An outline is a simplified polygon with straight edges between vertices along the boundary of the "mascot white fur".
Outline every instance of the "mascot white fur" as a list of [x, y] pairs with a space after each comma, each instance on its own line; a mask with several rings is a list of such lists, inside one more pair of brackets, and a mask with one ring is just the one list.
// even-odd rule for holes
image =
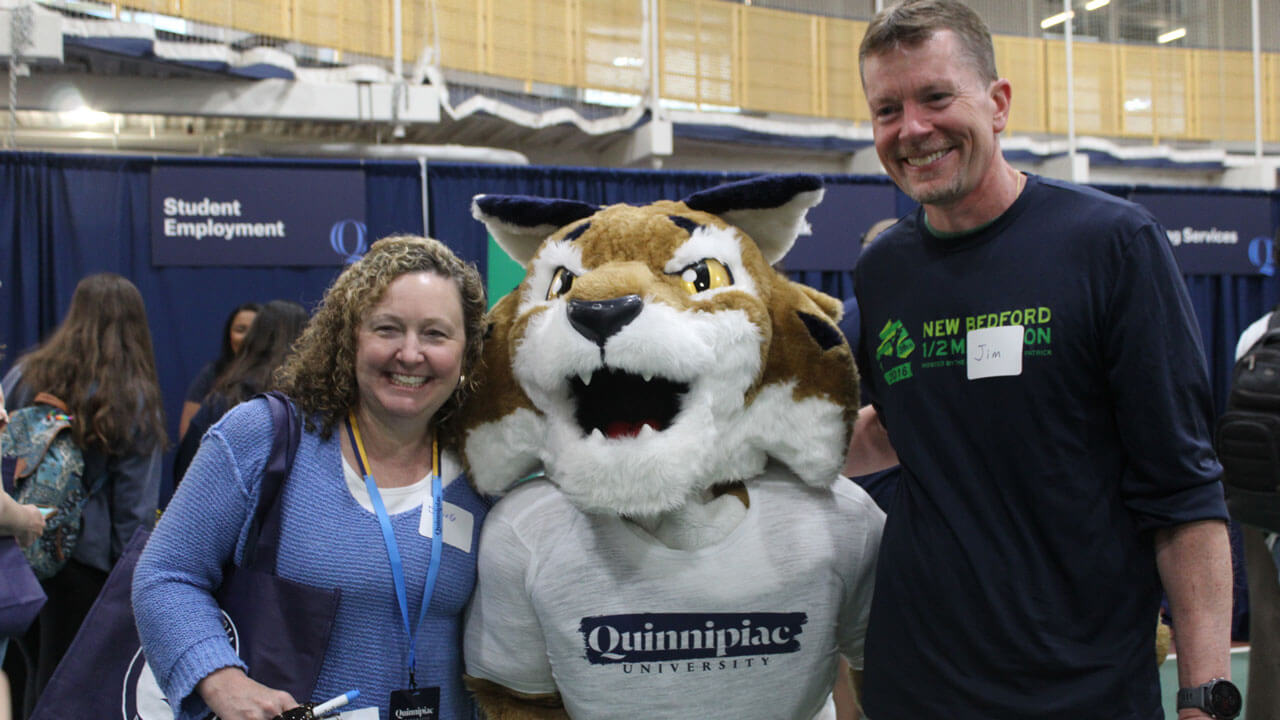
[[468, 680], [490, 718], [719, 718], [775, 720], [833, 717], [830, 696], [840, 655], [859, 668], [883, 516], [861, 489], [838, 477], [857, 405], [857, 381], [849, 348], [836, 328], [840, 302], [781, 276], [773, 267], [806, 228], [805, 213], [822, 199], [822, 182], [813, 175], [764, 176], [703, 191], [678, 202], [598, 207], [574, 201], [479, 195], [472, 210], [506, 251], [528, 268], [524, 282], [492, 309], [479, 388], [463, 412], [464, 452], [473, 482], [487, 493], [506, 493], [488, 516], [479, 545], [479, 577], [464, 640]]

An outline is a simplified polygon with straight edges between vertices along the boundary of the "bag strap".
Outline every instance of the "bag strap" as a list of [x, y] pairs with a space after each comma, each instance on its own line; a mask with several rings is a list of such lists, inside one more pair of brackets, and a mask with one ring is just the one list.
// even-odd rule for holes
[[52, 406], [64, 413], [69, 413], [68, 408], [64, 401], [52, 393], [44, 392], [40, 392], [32, 399], [32, 404], [40, 403]]
[[1249, 347], [1244, 356], [1243, 354], [1239, 360], [1243, 360], [1248, 353], [1252, 352], [1256, 349], [1275, 343], [1280, 339], [1280, 304], [1269, 313], [1264, 333]]
[[259, 499], [246, 541], [242, 562], [242, 566], [267, 570], [274, 575], [281, 527], [282, 504], [278, 501], [282, 487], [288, 476], [300, 442], [302, 425], [291, 400], [283, 393], [272, 391], [253, 396], [265, 399], [269, 404], [274, 432], [270, 454], [265, 465], [259, 489]]

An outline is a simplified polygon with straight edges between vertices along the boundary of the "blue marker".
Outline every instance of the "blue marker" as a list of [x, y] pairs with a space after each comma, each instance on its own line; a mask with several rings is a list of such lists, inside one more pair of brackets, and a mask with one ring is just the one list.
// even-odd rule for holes
[[335, 697], [327, 701], [315, 706], [312, 710], [313, 715], [318, 718], [323, 716], [347, 704], [359, 696], [359, 690], [352, 690]]

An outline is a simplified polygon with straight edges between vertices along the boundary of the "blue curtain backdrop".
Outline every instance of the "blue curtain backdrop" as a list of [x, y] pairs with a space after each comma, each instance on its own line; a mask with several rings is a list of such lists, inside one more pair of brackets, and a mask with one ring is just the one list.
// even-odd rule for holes
[[[218, 352], [222, 324], [228, 310], [241, 302], [284, 298], [313, 307], [340, 268], [154, 267], [150, 261], [149, 181], [153, 165], [201, 167], [361, 168], [366, 176], [366, 219], [370, 239], [398, 232], [423, 232], [423, 197], [427, 197], [429, 233], [450, 245], [459, 255], [485, 269], [488, 243], [485, 229], [469, 215], [471, 198], [481, 192], [570, 198], [601, 204], [676, 199], [747, 174], [448, 164], [432, 164], [427, 168], [425, 189], [417, 162], [206, 159], [0, 153], [0, 342], [6, 346], [0, 372], [56, 325], [66, 310], [75, 284], [86, 274], [108, 270], [126, 276], [138, 286], [147, 305], [169, 426], [174, 435], [185, 388], [196, 372]], [[1236, 340], [1246, 326], [1280, 301], [1280, 282], [1277, 278], [1191, 275], [1185, 278], [1200, 326], [1218, 411], [1225, 402]], [[852, 295], [850, 271], [793, 271], [790, 276], [840, 298]], [[852, 176], [826, 176], [829, 184], [884, 184], [886, 180]], [[911, 211], [915, 203], [897, 191], [894, 205], [899, 216]], [[1280, 226], [1280, 193], [1271, 193], [1272, 227]], [[1110, 185], [1099, 188], [1125, 198], [1138, 189], [1133, 186]], [[864, 227], [852, 227], [847, 241], [855, 244]], [[1208, 196], [1229, 191], [1202, 190]]]

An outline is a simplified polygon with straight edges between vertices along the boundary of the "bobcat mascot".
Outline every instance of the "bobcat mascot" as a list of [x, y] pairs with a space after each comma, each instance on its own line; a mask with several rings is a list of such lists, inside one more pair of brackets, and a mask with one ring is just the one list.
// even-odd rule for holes
[[678, 202], [598, 207], [573, 201], [479, 195], [472, 210], [506, 251], [528, 268], [523, 284], [493, 307], [480, 384], [462, 419], [469, 475], [483, 492], [506, 493], [488, 516], [480, 541], [478, 580], [464, 640], [468, 680], [489, 718], [712, 718], [806, 719], [834, 717], [830, 698], [840, 654], [859, 667], [883, 515], [859, 488], [838, 476], [857, 406], [857, 384], [850, 351], [837, 329], [839, 301], [784, 278], [770, 266], [786, 254], [824, 192], [819, 177], [767, 176], [700, 192]]

